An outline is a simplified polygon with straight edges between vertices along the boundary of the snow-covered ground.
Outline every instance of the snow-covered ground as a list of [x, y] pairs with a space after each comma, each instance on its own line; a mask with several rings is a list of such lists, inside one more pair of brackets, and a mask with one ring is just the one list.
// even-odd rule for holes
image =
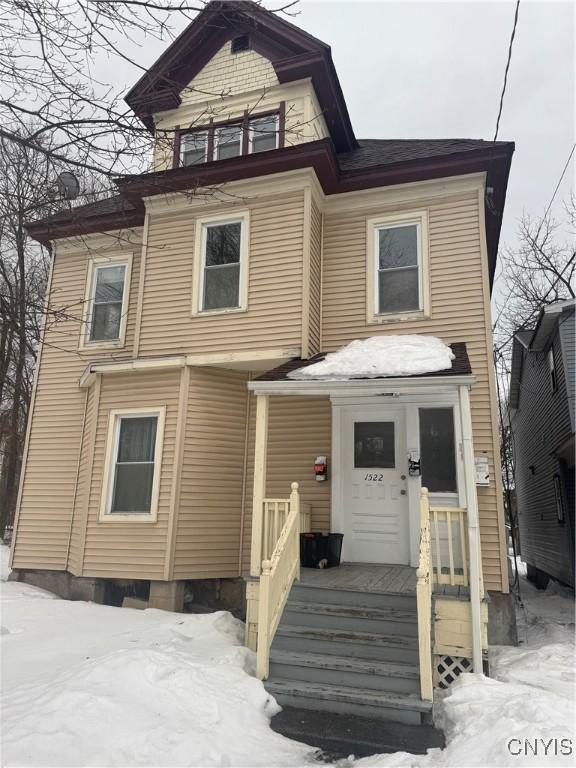
[[[4, 581], [1, 586], [2, 738], [2, 766], [302, 766], [314, 763], [314, 750], [273, 733], [268, 721], [278, 708], [253, 676], [254, 656], [242, 646], [243, 625], [228, 614], [184, 615], [152, 610], [141, 611], [65, 601], [34, 587]], [[540, 594], [522, 580], [524, 608], [519, 610], [522, 647], [492, 649], [492, 679], [465, 674], [444, 699], [441, 712], [449, 746], [420, 757], [403, 753], [340, 762], [341, 767], [373, 768], [388, 766], [534, 766], [574, 765], [574, 756], [553, 755], [555, 740], [574, 738], [574, 601], [569, 592], [555, 586]], [[524, 739], [548, 744], [548, 757], [544, 757], [542, 743], [538, 757], [512, 754], [506, 745], [511, 741], [512, 752], [518, 751]], [[7, 549], [0, 546], [5, 580]]]

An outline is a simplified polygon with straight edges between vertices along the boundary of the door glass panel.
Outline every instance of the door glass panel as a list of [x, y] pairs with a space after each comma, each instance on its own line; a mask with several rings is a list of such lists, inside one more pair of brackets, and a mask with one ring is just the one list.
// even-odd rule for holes
[[354, 468], [374, 468], [387, 469], [395, 467], [395, 422], [354, 422]]
[[457, 492], [453, 409], [449, 408], [420, 408], [419, 412], [422, 485], [432, 492]]

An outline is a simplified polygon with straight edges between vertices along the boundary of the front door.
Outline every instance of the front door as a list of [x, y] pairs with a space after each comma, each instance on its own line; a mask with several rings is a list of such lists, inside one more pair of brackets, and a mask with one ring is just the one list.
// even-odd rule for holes
[[409, 530], [409, 516], [407, 486], [406, 425], [405, 411], [402, 406], [385, 410], [378, 406], [347, 409], [343, 419], [342, 472], [343, 492], [344, 558], [351, 562], [398, 564], [410, 564]]

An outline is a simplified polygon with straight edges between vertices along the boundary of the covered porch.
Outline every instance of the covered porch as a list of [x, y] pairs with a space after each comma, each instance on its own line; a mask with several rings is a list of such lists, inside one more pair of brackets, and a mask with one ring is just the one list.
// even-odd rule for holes
[[[249, 383], [256, 396], [256, 411], [250, 571], [247, 594], [247, 644], [257, 651], [259, 677], [267, 678], [270, 648], [293, 583], [361, 592], [414, 595], [417, 600], [420, 667], [422, 699], [433, 699], [433, 597], [466, 600], [465, 611], [449, 610], [454, 626], [464, 617], [470, 628], [469, 655], [476, 671], [482, 670], [482, 583], [475, 468], [469, 390], [474, 381], [464, 344], [453, 346], [455, 357], [452, 369], [425, 375], [348, 380], [308, 381], [290, 379], [289, 372], [312, 361], [291, 361]], [[331, 408], [331, 455], [327, 456], [328, 478], [322, 481], [330, 486], [329, 531], [345, 534], [341, 567], [317, 571], [300, 568], [299, 533], [313, 528], [313, 511], [301, 477], [293, 477], [289, 496], [269, 498], [268, 442], [270, 410], [275, 398], [325, 397]], [[432, 464], [429, 444], [424, 452], [425, 429], [437, 429], [431, 415], [441, 415], [452, 431], [453, 469], [447, 470], [440, 461], [440, 473], [454, 476], [446, 488], [435, 482], [429, 493], [420, 474]], [[315, 456], [311, 455], [309, 472], [313, 473]]]

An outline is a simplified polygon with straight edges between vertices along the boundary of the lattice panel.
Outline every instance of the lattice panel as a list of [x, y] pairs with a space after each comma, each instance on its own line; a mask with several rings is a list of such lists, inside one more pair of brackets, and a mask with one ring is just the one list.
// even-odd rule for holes
[[466, 657], [446, 656], [436, 656], [435, 675], [435, 686], [442, 689], [447, 689], [458, 677], [461, 674], [472, 671], [472, 661]]

